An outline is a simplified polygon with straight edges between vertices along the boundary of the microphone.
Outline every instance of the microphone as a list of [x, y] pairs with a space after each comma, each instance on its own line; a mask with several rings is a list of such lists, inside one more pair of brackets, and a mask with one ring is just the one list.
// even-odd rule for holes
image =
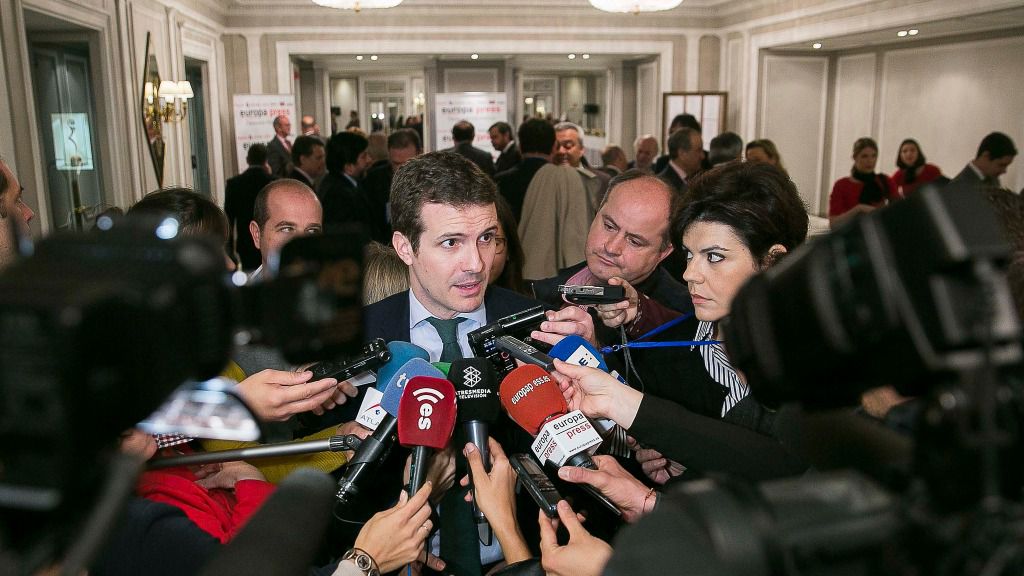
[[[606, 363], [602, 354], [585, 339], [577, 335], [568, 335], [551, 348], [549, 355], [553, 358], [561, 360], [567, 363], [594, 368], [613, 375], [621, 382], [625, 384], [625, 380], [616, 372], [610, 370]], [[608, 436], [617, 425], [609, 419], [595, 419], [594, 424], [602, 436]], [[622, 446], [622, 450], [627, 452], [623, 455], [628, 455], [628, 448]], [[610, 450], [615, 451], [614, 447]]]
[[374, 388], [367, 388], [354, 421], [371, 430], [375, 430], [387, 412], [381, 407], [381, 400], [389, 382], [396, 372], [410, 360], [414, 358], [429, 360], [429, 354], [422, 348], [407, 342], [396, 341], [386, 344], [391, 360], [377, 371], [377, 380]]
[[[499, 395], [501, 402], [511, 419], [536, 438], [530, 449], [542, 464], [550, 463], [557, 468], [566, 465], [598, 470], [588, 450], [601, 444], [602, 439], [586, 416], [578, 410], [569, 411], [568, 406], [554, 378], [544, 370], [534, 365], [524, 365], [510, 372], [500, 384]], [[622, 514], [615, 505], [591, 486], [584, 484], [583, 488], [616, 514]]]
[[[200, 572], [201, 576], [223, 575], [236, 576], [259, 574], [283, 576], [305, 573], [313, 561], [330, 521], [331, 481], [329, 475], [309, 469], [301, 469], [290, 475], [281, 483], [259, 511], [253, 515], [242, 530]], [[266, 554], [268, 544], [276, 547], [275, 554]]]
[[[490, 424], [496, 422], [499, 415], [500, 403], [498, 398], [496, 376], [491, 362], [485, 358], [467, 358], [454, 361], [449, 372], [449, 378], [454, 387], [458, 403], [457, 422], [463, 425], [468, 441], [475, 445], [482, 459], [485, 471], [490, 472], [489, 448], [488, 441]], [[492, 532], [484, 514], [477, 507], [474, 500], [473, 511], [475, 520], [478, 526], [478, 534], [482, 543], [489, 546], [492, 540]]]
[[443, 378], [423, 376], [417, 376], [410, 380], [402, 395], [399, 408], [398, 425], [398, 437], [401, 445], [413, 450], [410, 472], [410, 481], [409, 494], [411, 498], [425, 483], [427, 463], [431, 449], [442, 449], [447, 445], [455, 425], [456, 415], [455, 391], [451, 383]]
[[409, 360], [399, 368], [388, 372], [392, 373], [381, 401], [381, 407], [386, 413], [372, 435], [364, 440], [346, 469], [345, 474], [339, 482], [336, 497], [341, 505], [351, 504], [359, 493], [359, 486], [364, 476], [369, 476], [379, 463], [384, 459], [394, 440], [401, 398], [406, 386], [411, 379], [420, 376], [438, 377], [442, 374], [427, 361], [417, 357]]

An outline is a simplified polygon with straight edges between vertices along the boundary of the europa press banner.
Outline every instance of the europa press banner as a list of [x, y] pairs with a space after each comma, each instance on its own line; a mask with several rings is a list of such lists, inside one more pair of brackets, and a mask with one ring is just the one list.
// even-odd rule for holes
[[268, 143], [274, 136], [273, 121], [277, 116], [286, 115], [291, 122], [292, 130], [291, 140], [296, 136], [297, 124], [294, 95], [240, 94], [233, 97], [233, 112], [235, 131], [235, 141], [239, 172], [245, 171], [247, 149], [254, 143]]
[[474, 146], [494, 155], [494, 149], [490, 141], [488, 130], [495, 122], [508, 121], [508, 113], [506, 94], [494, 92], [467, 92], [463, 93], [440, 93], [435, 95], [436, 151], [453, 147], [451, 129], [458, 121], [467, 120], [475, 126]]

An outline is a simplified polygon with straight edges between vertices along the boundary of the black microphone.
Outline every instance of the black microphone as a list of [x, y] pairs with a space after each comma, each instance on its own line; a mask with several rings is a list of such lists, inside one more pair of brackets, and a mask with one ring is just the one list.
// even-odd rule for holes
[[[466, 358], [453, 361], [448, 376], [454, 386], [458, 405], [457, 416], [457, 423], [462, 424], [468, 441], [475, 445], [481, 457], [485, 470], [490, 472], [490, 461], [488, 441], [490, 424], [496, 422], [500, 412], [500, 402], [498, 397], [497, 380], [492, 364], [487, 358]], [[485, 545], [490, 545], [492, 540], [492, 532], [484, 514], [477, 507], [474, 500], [473, 510], [480, 540]]]
[[[273, 576], [289, 576], [306, 573], [313, 561], [329, 522], [334, 481], [326, 474], [310, 469], [300, 469], [287, 477], [261, 508], [231, 542], [204, 567], [199, 576], [247, 576], [254, 574]], [[266, 554], [268, 546], [274, 546], [274, 554]]]

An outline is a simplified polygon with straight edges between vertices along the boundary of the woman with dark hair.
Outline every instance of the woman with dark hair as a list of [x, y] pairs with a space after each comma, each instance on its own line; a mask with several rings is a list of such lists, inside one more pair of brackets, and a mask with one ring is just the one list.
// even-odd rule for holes
[[900, 196], [907, 197], [919, 187], [930, 182], [936, 181], [942, 177], [941, 171], [937, 166], [927, 163], [925, 156], [916, 140], [912, 139], [905, 139], [900, 146], [896, 161], [899, 170], [893, 176], [892, 181]]
[[776, 146], [772, 140], [766, 139], [751, 140], [746, 146], [745, 151], [746, 162], [764, 162], [775, 166], [784, 172], [786, 172], [781, 156]]
[[854, 164], [850, 175], [835, 182], [830, 196], [829, 219], [833, 228], [857, 214], [869, 212], [884, 205], [889, 201], [901, 198], [891, 179], [884, 174], [875, 172], [878, 154], [878, 146], [874, 140], [868, 137], [858, 138], [853, 147], [853, 156]]
[[[769, 267], [804, 241], [807, 231], [807, 215], [793, 183], [780, 170], [765, 163], [728, 163], [699, 176], [689, 191], [685, 208], [673, 226], [674, 238], [679, 238], [688, 263], [683, 277], [692, 296], [695, 314], [658, 335], [657, 340], [702, 342], [694, 346], [656, 349], [658, 357], [636, 368], [643, 381], [643, 391], [629, 387], [601, 371], [557, 362], [562, 388], [572, 408], [581, 410], [590, 417], [611, 418], [649, 449], [637, 453], [648, 474], [661, 483], [682, 471], [672, 460], [687, 468], [687, 478], [711, 472], [726, 472], [755, 481], [801, 473], [806, 467], [774, 438], [774, 413], [760, 405], [750, 394], [745, 379], [731, 368], [719, 322], [728, 316], [734, 295], [749, 278]], [[625, 325], [630, 333], [644, 332], [677, 315], [625, 285], [628, 298], [625, 302], [597, 307], [600, 317], [609, 326]]]
[[496, 207], [499, 223], [499, 227], [495, 242], [495, 256], [490, 269], [488, 284], [498, 286], [532, 297], [523, 280], [522, 269], [525, 258], [521, 242], [518, 233], [516, 218], [510, 206], [503, 196], [498, 195], [496, 199]]

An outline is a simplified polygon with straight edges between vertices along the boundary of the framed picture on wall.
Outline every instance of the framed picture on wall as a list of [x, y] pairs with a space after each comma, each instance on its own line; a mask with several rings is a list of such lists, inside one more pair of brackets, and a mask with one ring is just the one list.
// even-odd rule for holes
[[705, 145], [713, 138], [725, 130], [727, 109], [727, 92], [668, 92], [663, 94], [663, 112], [662, 149], [667, 151], [667, 146], [669, 131], [673, 118], [680, 114], [691, 114], [701, 123], [702, 131], [702, 138]]

